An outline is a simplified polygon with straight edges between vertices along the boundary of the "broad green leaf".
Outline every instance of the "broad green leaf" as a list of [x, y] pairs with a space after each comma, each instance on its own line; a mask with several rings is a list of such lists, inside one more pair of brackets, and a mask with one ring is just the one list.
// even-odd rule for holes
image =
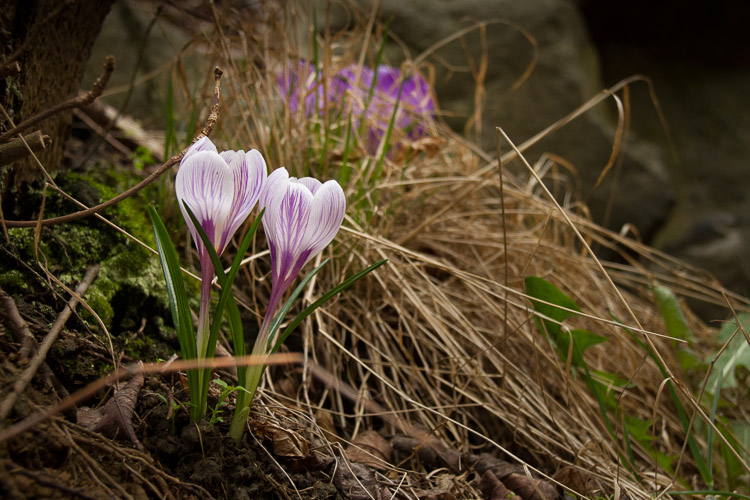
[[[750, 462], [750, 455], [744, 451], [750, 449], [750, 424], [746, 422], [735, 421], [731, 424], [730, 429], [725, 429], [723, 425], [718, 426], [720, 430], [727, 439], [734, 449], [739, 451], [745, 463]], [[722, 441], [721, 446], [721, 450], [726, 466], [726, 473], [731, 488], [737, 488], [742, 482], [740, 478], [745, 474], [745, 470], [742, 464]]]
[[[561, 359], [566, 360], [571, 356], [573, 366], [583, 366], [583, 352], [588, 348], [608, 340], [604, 336], [582, 329], [564, 330], [560, 324], [566, 319], [576, 316], [576, 312], [580, 312], [580, 308], [573, 300], [552, 284], [541, 278], [530, 276], [525, 279], [526, 292], [536, 311], [547, 318], [535, 316], [534, 320], [540, 332], [546, 332], [550, 334], [558, 350]], [[571, 352], [570, 340], [573, 339], [573, 348]]]
[[[668, 332], [671, 337], [692, 342], [696, 339], [688, 324], [678, 299], [670, 289], [659, 285], [654, 285], [652, 289]], [[697, 368], [702, 367], [702, 361], [690, 347], [685, 345], [678, 345], [676, 351], [677, 358], [683, 370], [687, 372], [691, 372]]]
[[633, 386], [627, 380], [612, 373], [595, 370], [591, 370], [592, 387], [597, 393], [600, 400], [604, 402], [607, 407], [615, 409], [620, 390]]
[[651, 420], [643, 420], [634, 416], [628, 416], [626, 415], [624, 420], [630, 436], [640, 443], [645, 443], [652, 442], [656, 437], [652, 435], [651, 428], [653, 421]]
[[[737, 387], [737, 380], [735, 376], [736, 367], [744, 366], [750, 370], [750, 347], [743, 333], [739, 328], [736, 321], [732, 319], [723, 325], [717, 336], [717, 340], [722, 346], [729, 341], [729, 345], [716, 361], [706, 386], [708, 391], [715, 392], [715, 387], [733, 388]], [[737, 316], [745, 331], [750, 333], [750, 313], [742, 313]], [[720, 349], [706, 357], [707, 362], [712, 361]]]
[[558, 342], [558, 348], [561, 354], [563, 353], [567, 356], [570, 349], [569, 343], [571, 338], [573, 339], [573, 347], [572, 357], [574, 366], [581, 366], [584, 362], [582, 355], [585, 350], [593, 346], [608, 341], [607, 337], [582, 329], [574, 329], [567, 334], [563, 332]]
[[666, 472], [671, 476], [673, 473], [672, 465], [676, 459], [676, 456], [666, 454], [657, 450], [650, 444], [655, 438], [652, 434], [651, 430], [652, 420], [643, 420], [634, 416], [625, 416], [624, 421], [624, 433], [629, 444], [629, 439], [632, 438], [652, 457], [656, 459], [657, 464]]
[[[671, 380], [666, 384], [684, 431], [687, 434], [688, 446], [699, 470], [702, 479], [707, 484], [712, 481], [712, 471], [708, 466], [698, 443], [690, 431], [690, 421], [673, 384]], [[662, 375], [666, 379], [670, 376], [657, 355], [641, 340], [622, 323], [618, 318], [613, 315], [613, 318], [648, 355], [658, 367]]]
[[671, 337], [683, 340], [691, 341], [695, 340], [694, 335], [688, 324], [678, 300], [672, 291], [668, 288], [658, 285], [654, 285], [652, 289], [661, 313], [666, 325], [667, 331]]
[[576, 312], [581, 312], [580, 307], [569, 297], [560, 290], [554, 285], [543, 279], [535, 276], [529, 276], [525, 278], [525, 287], [527, 295], [529, 296], [535, 311], [555, 321], [540, 318], [536, 315], [534, 319], [540, 331], [551, 333], [556, 341], [562, 332], [561, 324], [565, 319], [576, 316]]

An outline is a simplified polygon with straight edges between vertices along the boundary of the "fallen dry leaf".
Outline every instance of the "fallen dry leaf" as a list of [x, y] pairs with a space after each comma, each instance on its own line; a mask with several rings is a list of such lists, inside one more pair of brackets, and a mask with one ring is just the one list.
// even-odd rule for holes
[[359, 434], [346, 449], [347, 457], [352, 461], [371, 466], [381, 470], [388, 468], [390, 462], [392, 451], [389, 442], [378, 433], [372, 430], [368, 430]]

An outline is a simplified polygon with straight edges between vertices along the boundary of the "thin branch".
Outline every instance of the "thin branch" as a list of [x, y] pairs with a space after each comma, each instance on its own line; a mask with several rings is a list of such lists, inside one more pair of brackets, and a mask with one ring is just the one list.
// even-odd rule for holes
[[2, 315], [3, 322], [10, 331], [15, 342], [21, 345], [19, 352], [19, 356], [20, 360], [27, 360], [34, 347], [34, 338], [27, 324], [21, 316], [13, 300], [5, 291], [0, 288], [0, 304], [2, 304], [4, 311], [0, 311], [0, 315]]
[[278, 353], [271, 355], [249, 355], [238, 357], [225, 358], [182, 360], [172, 362], [150, 363], [116, 369], [107, 376], [93, 382], [43, 411], [34, 414], [12, 425], [0, 430], [0, 443], [18, 435], [89, 398], [102, 389], [124, 378], [137, 374], [176, 372], [184, 370], [212, 368], [222, 368], [232, 366], [296, 364], [302, 364], [304, 360], [299, 353]]
[[41, 112], [0, 135], [0, 142], [4, 142], [41, 121], [51, 116], [72, 108], [82, 107], [92, 102], [101, 95], [115, 67], [115, 57], [110, 55], [106, 57], [104, 65], [104, 72], [94, 83], [91, 90], [82, 95], [74, 97], [58, 105]]
[[[43, 226], [60, 224], [65, 223], [95, 214], [131, 196], [139, 191], [162, 175], [162, 174], [180, 161], [189, 148], [189, 147], [171, 158], [149, 176], [139, 183], [122, 193], [107, 201], [93, 207], [63, 216], [40, 220], [16, 221], [4, 220], [6, 227], [34, 227], [40, 224]], [[221, 69], [216, 67], [214, 71], [215, 80], [214, 101], [213, 105], [205, 126], [201, 132], [194, 140], [193, 143], [205, 136], [209, 136], [215, 126], [218, 119], [220, 95], [220, 80], [222, 73]]]
[[41, 131], [37, 130], [17, 139], [14, 139], [8, 142], [0, 144], [0, 166], [6, 165], [23, 158], [27, 156], [32, 152], [39, 152], [51, 144], [51, 138], [47, 135], [43, 135]]

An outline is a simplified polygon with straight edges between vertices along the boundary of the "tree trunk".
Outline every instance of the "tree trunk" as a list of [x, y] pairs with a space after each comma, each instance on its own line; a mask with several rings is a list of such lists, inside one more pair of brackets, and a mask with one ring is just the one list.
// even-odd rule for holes
[[[72, 97], [78, 93], [89, 55], [113, 0], [5, 0], [0, 17], [0, 65], [20, 49], [17, 60], [20, 64], [20, 73], [0, 82], [0, 101], [16, 124]], [[72, 114], [70, 110], [45, 119], [35, 127], [52, 138], [52, 143], [38, 157], [48, 171], [54, 171], [62, 165], [64, 143], [70, 132]], [[14, 163], [5, 180], [5, 187], [39, 177], [41, 172], [33, 159], [28, 158]], [[0, 130], [7, 130], [12, 127], [2, 114]]]

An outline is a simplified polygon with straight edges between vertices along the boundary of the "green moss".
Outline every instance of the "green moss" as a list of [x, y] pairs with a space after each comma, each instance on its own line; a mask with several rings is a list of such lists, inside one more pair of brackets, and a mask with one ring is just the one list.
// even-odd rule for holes
[[30, 288], [23, 273], [16, 269], [11, 269], [6, 272], [0, 274], [0, 287], [9, 293], [19, 294], [28, 292]]
[[[105, 325], [109, 326], [114, 316], [114, 311], [110, 303], [111, 299], [100, 288], [93, 286], [90, 287], [85, 296], [86, 303], [94, 310]], [[88, 310], [82, 309], [81, 314], [83, 319], [89, 322], [93, 323], [95, 320]]]
[[[163, 314], [169, 316], [167, 298], [158, 258], [113, 228], [91, 216], [71, 223], [42, 227], [38, 246], [41, 260], [55, 276], [68, 286], [75, 287], [81, 280], [88, 266], [97, 263], [101, 266], [98, 276], [86, 293], [86, 300], [108, 327], [137, 327], [143, 317], [150, 315], [151, 323], [157, 325], [152, 318]], [[129, 171], [119, 171], [109, 165], [100, 165], [84, 173], [72, 172], [59, 172], [54, 179], [61, 189], [90, 207], [116, 195], [139, 181], [141, 177]], [[153, 232], [144, 201], [148, 189], [107, 209], [102, 215], [148, 245], [154, 247]], [[38, 293], [47, 288], [45, 284], [34, 279], [14, 262], [0, 262], [0, 283], [11, 289], [13, 293]], [[34, 228], [9, 229], [10, 244], [7, 249], [34, 268], [37, 260], [34, 245]], [[32, 218], [42, 201], [42, 189], [27, 186], [25, 193], [16, 193], [18, 213], [13, 215], [22, 218]], [[49, 217], [73, 212], [80, 209], [56, 193], [48, 191], [45, 206], [45, 216]], [[93, 317], [82, 308], [81, 315], [86, 321], [94, 323]], [[29, 289], [29, 282], [38, 284], [37, 290]]]

